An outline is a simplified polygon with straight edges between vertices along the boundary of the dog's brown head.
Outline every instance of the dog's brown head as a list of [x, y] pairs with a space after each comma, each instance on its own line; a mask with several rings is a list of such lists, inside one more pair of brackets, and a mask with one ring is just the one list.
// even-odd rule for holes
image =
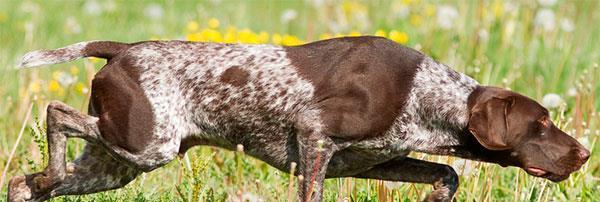
[[522, 168], [531, 175], [546, 178], [556, 182], [564, 180], [573, 172], [579, 169], [589, 158], [590, 152], [573, 138], [556, 127], [551, 120], [547, 110], [535, 101], [519, 94], [503, 89], [491, 87], [478, 87], [469, 98], [470, 117], [468, 129], [475, 137], [480, 144], [487, 149], [497, 151], [506, 151], [502, 153], [510, 153], [509, 161], [513, 164]]

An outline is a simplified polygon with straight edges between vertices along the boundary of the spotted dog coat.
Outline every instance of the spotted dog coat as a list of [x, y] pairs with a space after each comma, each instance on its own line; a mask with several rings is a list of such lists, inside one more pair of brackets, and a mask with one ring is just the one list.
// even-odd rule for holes
[[[298, 162], [299, 172], [306, 179], [299, 182], [299, 200], [322, 201], [322, 182], [325, 177], [357, 177], [434, 184], [434, 192], [429, 195], [428, 201], [450, 201], [458, 185], [458, 178], [452, 167], [405, 157], [412, 151], [450, 155], [510, 165], [519, 164], [505, 159], [507, 151], [486, 150], [467, 129], [473, 107], [469, 104], [479, 97], [481, 87], [472, 79], [447, 67], [416, 51], [379, 37], [349, 37], [328, 40], [292, 47], [171, 41], [152, 41], [130, 44], [102, 41], [84, 42], [54, 50], [35, 51], [25, 55], [21, 66], [27, 67], [58, 63], [90, 56], [105, 58], [109, 60], [93, 79], [89, 115], [81, 114], [65, 104], [54, 102], [48, 106], [48, 130], [50, 163], [44, 172], [12, 178], [10, 184], [8, 200], [42, 200], [61, 195], [90, 193], [122, 187], [142, 172], [148, 172], [165, 164], [194, 145], [212, 145], [233, 150], [238, 144], [244, 145], [245, 152], [283, 171], [288, 171], [292, 162]], [[83, 153], [76, 161], [65, 165], [64, 152], [67, 137], [80, 137], [90, 142]]]

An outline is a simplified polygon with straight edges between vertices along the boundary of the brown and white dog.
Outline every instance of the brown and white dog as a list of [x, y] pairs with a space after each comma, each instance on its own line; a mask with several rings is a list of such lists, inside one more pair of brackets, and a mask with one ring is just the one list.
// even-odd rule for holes
[[[24, 56], [21, 67], [54, 64], [91, 56], [109, 60], [93, 79], [89, 115], [83, 114], [62, 103], [52, 102], [48, 107], [47, 132], [50, 160], [44, 172], [11, 178], [9, 185], [8, 201], [38, 201], [61, 195], [85, 194], [123, 187], [142, 172], [149, 172], [169, 162], [194, 145], [211, 145], [233, 150], [239, 144], [244, 146], [245, 152], [283, 171], [288, 171], [292, 162], [297, 162], [304, 180], [299, 183], [299, 199], [303, 201], [322, 201], [322, 182], [325, 178], [350, 177], [433, 184], [434, 190], [428, 197], [428, 201], [450, 201], [458, 186], [458, 176], [450, 166], [409, 158], [410, 151], [441, 155], [449, 155], [522, 168], [531, 175], [558, 181], [564, 180], [586, 162], [591, 153], [574, 139], [553, 125], [546, 109], [533, 100], [508, 90], [480, 85], [474, 80], [445, 66], [416, 51], [380, 37], [349, 37], [321, 41], [292, 47], [171, 41], [152, 41], [129, 44], [105, 41], [82, 42], [59, 49], [30, 52]], [[68, 137], [84, 138], [88, 143], [82, 155], [70, 163], [65, 162], [65, 146]]]

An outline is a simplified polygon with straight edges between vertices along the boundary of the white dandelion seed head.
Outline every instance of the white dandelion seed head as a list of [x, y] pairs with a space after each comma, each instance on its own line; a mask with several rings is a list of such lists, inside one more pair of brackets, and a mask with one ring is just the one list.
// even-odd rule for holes
[[470, 161], [469, 160], [459, 159], [461, 160], [456, 160], [453, 162], [451, 166], [457, 173], [467, 175], [474, 173], [475, 169], [475, 165]]
[[68, 86], [76, 82], [77, 80], [77, 78], [69, 74], [64, 72], [60, 72], [57, 79], [58, 83], [62, 86]]
[[459, 15], [458, 11], [455, 7], [446, 5], [443, 5], [438, 8], [437, 17], [437, 24], [443, 29], [447, 29], [445, 30], [451, 29], [454, 25], [456, 19]]
[[561, 27], [562, 30], [566, 32], [573, 32], [575, 28], [575, 27], [572, 21], [568, 19], [564, 18], [566, 19], [562, 19], [560, 23]]
[[75, 17], [71, 16], [70, 16], [66, 19], [65, 26], [66, 30], [70, 33], [74, 34], [78, 34], [81, 33], [82, 29], [80, 25], [77, 21]]
[[546, 94], [542, 99], [542, 105], [550, 109], [557, 108], [562, 103], [562, 99], [559, 95], [552, 93], [548, 93], [550, 94]]
[[155, 20], [157, 20], [163, 17], [164, 13], [162, 6], [156, 3], [151, 3], [147, 5], [144, 11], [145, 16], [148, 18]]
[[578, 92], [577, 89], [578, 88], [572, 87], [568, 89], [567, 92], [567, 96], [572, 97], [576, 96]]
[[280, 21], [285, 24], [288, 23], [293, 20], [297, 18], [298, 14], [298, 12], [296, 10], [292, 9], [287, 9], [283, 11], [280, 18]]
[[534, 24], [538, 27], [540, 27], [546, 31], [550, 31], [554, 29], [555, 27], [555, 13], [550, 9], [540, 9], [536, 14], [534, 21]]
[[577, 139], [578, 142], [587, 148], [588, 148], [592, 145], [591, 144], [589, 140], [589, 136], [585, 135], [587, 136], [585, 136], [578, 138]]
[[489, 38], [489, 32], [485, 29], [480, 29], [478, 32], [478, 34], [479, 38], [483, 41], [487, 41]]
[[400, 188], [402, 186], [402, 182], [392, 181], [384, 181], [383, 183], [386, 188], [391, 190]]
[[100, 3], [99, 3], [95, 0], [87, 0], [83, 6], [84, 13], [85, 13], [92, 16], [97, 16], [103, 13], [103, 9]]

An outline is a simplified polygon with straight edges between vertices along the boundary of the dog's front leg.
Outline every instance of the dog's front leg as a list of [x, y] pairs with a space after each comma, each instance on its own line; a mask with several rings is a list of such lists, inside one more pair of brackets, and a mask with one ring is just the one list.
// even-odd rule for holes
[[371, 169], [353, 177], [361, 178], [378, 179], [393, 181], [411, 182], [432, 184], [434, 187], [434, 191], [427, 197], [426, 201], [435, 201], [446, 202], [451, 200], [458, 187], [458, 176], [451, 166], [409, 158], [404, 158], [402, 159], [394, 160], [378, 165]]
[[319, 123], [318, 118], [308, 116], [302, 118], [300, 122], [297, 125], [298, 132], [297, 134], [297, 138], [299, 153], [299, 175], [302, 175], [303, 179], [299, 183], [298, 192], [299, 202], [322, 201], [322, 188], [325, 177], [327, 166], [337, 147], [334, 143], [322, 130], [322, 123]]

